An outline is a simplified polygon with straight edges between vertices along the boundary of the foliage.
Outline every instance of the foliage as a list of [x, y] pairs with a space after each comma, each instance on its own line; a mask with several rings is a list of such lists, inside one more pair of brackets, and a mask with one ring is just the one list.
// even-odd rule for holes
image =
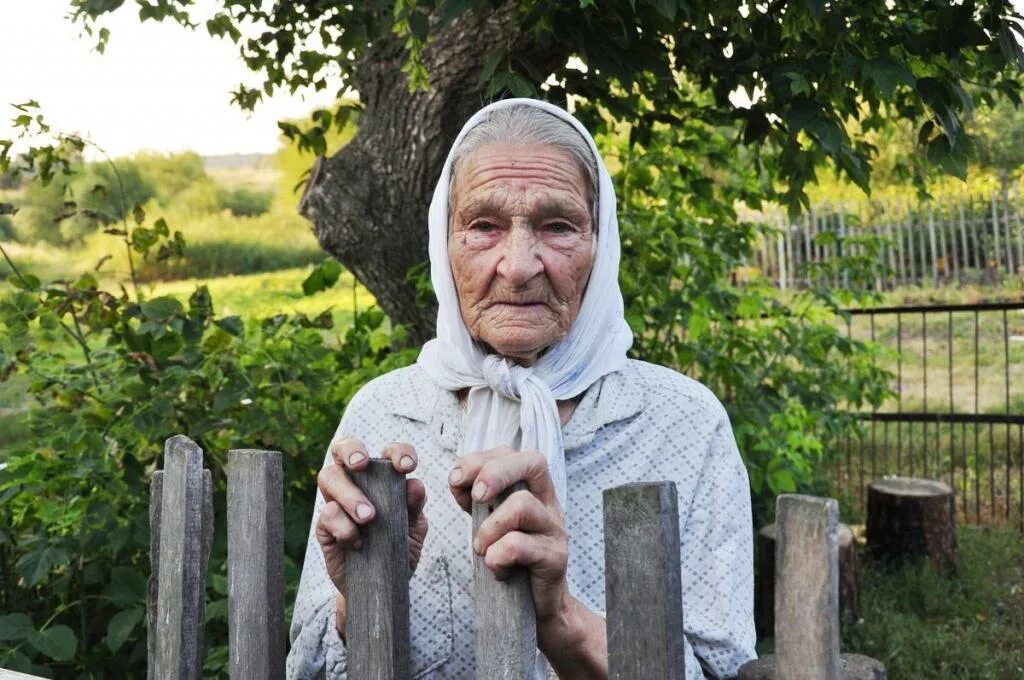
[[[680, 124], [697, 116], [706, 122], [730, 121], [730, 127], [782, 185], [781, 196], [792, 211], [808, 204], [805, 188], [825, 161], [867, 192], [876, 148], [863, 136], [894, 118], [918, 122], [917, 141], [927, 162], [962, 177], [973, 146], [962, 122], [972, 111], [975, 98], [965, 84], [986, 83], [978, 99], [1019, 98], [1020, 84], [1014, 68], [1024, 65], [1021, 17], [1008, 1], [896, 3], [832, 2], [731, 3], [642, 0], [573, 3], [508, 1], [517, 18], [516, 35], [489, 50], [480, 65], [485, 96], [542, 94], [556, 102], [579, 96], [592, 107], [602, 106], [619, 120], [638, 116], [637, 129], [641, 135], [656, 122]], [[209, 35], [230, 38], [263, 83], [237, 87], [232, 98], [246, 110], [279, 88], [357, 86], [363, 57], [371, 59], [380, 45], [404, 44], [404, 71], [411, 87], [428, 87], [431, 76], [424, 63], [432, 41], [465, 13], [494, 11], [492, 0], [403, 0], [333, 5], [242, 0], [221, 3], [204, 21]], [[138, 0], [140, 19], [170, 20], [192, 27], [198, 26], [190, 1], [176, 0], [155, 4]], [[74, 0], [75, 17], [90, 30], [119, 4]], [[696, 108], [678, 100], [675, 86], [682, 79], [694, 85], [710, 105]], [[329, 124], [291, 134], [323, 154], [322, 134]], [[752, 101], [749, 108], [736, 108], [730, 99], [742, 90]], [[638, 112], [638, 99], [654, 105]], [[99, 34], [101, 47], [110, 34]]]
[[274, 162], [280, 173], [274, 199], [278, 205], [294, 211], [299, 199], [301, 188], [307, 178], [317, 154], [333, 154], [345, 145], [355, 133], [359, 113], [353, 101], [342, 99], [337, 108], [346, 114], [336, 120], [327, 111], [316, 111], [304, 120], [283, 121], [278, 125], [281, 129], [281, 144], [274, 156]]
[[1019, 676], [1024, 670], [1020, 642], [1024, 637], [1024, 570], [1021, 558], [1024, 553], [1024, 538], [1014, 529], [966, 527], [958, 529], [957, 541], [960, 558], [960, 569], [955, 579], [946, 578], [927, 566], [886, 571], [868, 563], [861, 576], [861, 620], [844, 625], [843, 651], [866, 654], [879, 659], [886, 665], [890, 678], [969, 678], [979, 680], [999, 680]]
[[785, 301], [755, 272], [743, 270], [759, 240], [774, 235], [770, 228], [738, 218], [734, 204], [758, 205], [765, 188], [753, 165], [738, 165], [726, 135], [695, 120], [681, 127], [657, 126], [641, 144], [628, 144], [635, 130], [602, 140], [620, 168], [616, 175], [623, 249], [621, 278], [629, 322], [636, 335], [633, 352], [639, 358], [674, 367], [697, 377], [722, 398], [729, 412], [738, 444], [746, 463], [759, 514], [769, 510], [774, 494], [810, 488], [814, 482], [813, 470], [820, 461], [828, 459], [839, 436], [857, 425], [846, 408], [880, 404], [887, 394], [886, 373], [876, 367], [876, 349], [869, 344], [847, 339], [838, 326], [843, 305], [871, 299], [864, 289], [874, 281], [874, 260], [871, 241], [863, 243], [863, 252], [824, 265], [845, 274], [851, 286], [848, 290], [811, 289]]
[[[25, 429], [0, 452], [0, 578], [6, 587], [0, 592], [0, 621], [0, 666], [33, 672], [80, 673], [96, 677], [135, 677], [145, 674], [144, 609], [148, 568], [148, 477], [159, 464], [161, 442], [173, 433], [186, 433], [202, 445], [215, 480], [215, 507], [224, 508], [224, 463], [230, 447], [260, 447], [285, 453], [286, 559], [292, 584], [303, 553], [315, 475], [343, 405], [367, 379], [412, 361], [413, 351], [391, 351], [405, 331], [390, 327], [379, 309], [357, 311], [338, 348], [325, 335], [335, 324], [330, 308], [314, 316], [276, 314], [262, 319], [217, 315], [207, 286], [196, 287], [185, 303], [173, 296], [146, 297], [134, 263], [181, 258], [185, 239], [161, 218], [151, 222], [137, 203], [116, 227], [105, 230], [124, 244], [129, 276], [111, 291], [103, 288], [92, 271], [49, 283], [18, 267], [1, 244], [0, 253], [10, 271], [9, 286], [0, 289], [0, 381], [22, 383], [34, 403], [19, 417]], [[223, 513], [219, 513], [209, 577], [206, 675], [224, 676], [226, 663], [226, 546]], [[75, 166], [64, 162], [58, 145], [37, 145], [15, 162], [38, 162], [38, 179], [48, 182], [70, 176]], [[0, 172], [11, 169], [11, 158], [0, 154]]]
[[[143, 674], [145, 638], [141, 623], [148, 567], [147, 478], [159, 461], [161, 441], [173, 433], [186, 433], [202, 445], [216, 481], [219, 507], [223, 507], [225, 455], [230, 447], [255, 447], [280, 450], [285, 453], [288, 568], [301, 563], [314, 476], [344, 403], [365, 380], [412, 360], [410, 351], [391, 353], [392, 336], [379, 309], [358, 312], [340, 350], [329, 347], [321, 330], [334, 326], [329, 311], [316, 317], [279, 315], [247, 322], [236, 316], [218, 317], [207, 287], [198, 287], [185, 305], [173, 297], [147, 298], [102, 290], [90, 273], [66, 283], [43, 284], [29, 273], [20, 273], [11, 281], [16, 288], [0, 297], [0, 372], [4, 379], [26, 375], [36, 406], [28, 412], [29, 435], [8, 448], [0, 480], [0, 569], [4, 569], [3, 611], [18, 613], [0, 620], [0, 665], [26, 670], [102, 672], [113, 678]], [[211, 623], [207, 672], [223, 672], [226, 602], [223, 580], [225, 553], [223, 522], [217, 525], [207, 609]]]
[[269, 193], [241, 187], [225, 191], [220, 203], [232, 214], [236, 216], [249, 217], [259, 216], [266, 213], [270, 207], [273, 196]]

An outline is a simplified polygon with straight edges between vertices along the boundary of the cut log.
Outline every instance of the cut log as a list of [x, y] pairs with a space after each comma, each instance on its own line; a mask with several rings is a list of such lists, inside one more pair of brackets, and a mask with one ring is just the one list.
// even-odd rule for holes
[[[857, 654], [841, 654], [839, 662], [839, 680], [887, 680], [887, 673], [884, 665], [879, 661], [870, 657]], [[777, 673], [776, 657], [769, 655], [746, 663], [739, 669], [738, 680], [782, 680]]]
[[[758, 555], [757, 559], [758, 571], [756, 590], [755, 621], [759, 638], [774, 637], [776, 526], [774, 522], [764, 527], [758, 532], [757, 541]], [[839, 603], [841, 620], [848, 617], [855, 621], [859, 616], [859, 579], [856, 541], [850, 527], [844, 524], [838, 524], [837, 531], [839, 570]]]
[[891, 477], [871, 483], [868, 488], [866, 536], [868, 549], [873, 558], [892, 565], [928, 561], [938, 570], [948, 572], [955, 570], [957, 561], [954, 498], [951, 488], [943, 482], [919, 478]]

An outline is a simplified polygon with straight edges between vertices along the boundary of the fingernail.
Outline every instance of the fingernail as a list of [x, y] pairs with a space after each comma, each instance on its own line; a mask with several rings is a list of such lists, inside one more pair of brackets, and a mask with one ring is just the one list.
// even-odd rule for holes
[[366, 520], [370, 518], [373, 514], [373, 510], [370, 505], [363, 503], [359, 503], [356, 508], [356, 515], [359, 520]]
[[477, 554], [480, 554], [480, 546], [479, 539], [475, 538], [474, 538], [472, 543], [474, 552]]
[[400, 461], [400, 466], [404, 469], [410, 469], [414, 467], [415, 461], [409, 456], [403, 456]]
[[358, 451], [350, 455], [349, 460], [348, 458], [349, 465], [356, 465], [362, 462], [367, 457], [365, 453]]
[[456, 467], [450, 472], [448, 480], [450, 485], [456, 485], [461, 481], [463, 476], [460, 468]]
[[473, 498], [477, 501], [481, 501], [487, 493], [487, 485], [483, 480], [478, 480], [474, 485], [472, 493]]

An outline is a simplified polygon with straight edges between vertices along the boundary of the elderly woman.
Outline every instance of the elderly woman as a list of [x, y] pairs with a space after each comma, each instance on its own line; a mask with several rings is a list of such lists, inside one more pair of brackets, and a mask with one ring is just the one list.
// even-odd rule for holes
[[[625, 357], [632, 340], [618, 286], [619, 241], [613, 186], [589, 133], [567, 112], [543, 102], [519, 99], [496, 102], [477, 113], [459, 134], [437, 185], [429, 213], [431, 273], [439, 304], [436, 338], [425, 345], [416, 364], [371, 381], [349, 403], [318, 479], [319, 491], [292, 624], [288, 677], [345, 677], [345, 550], [359, 549], [359, 526], [374, 521], [375, 510], [346, 474], [365, 467], [370, 456], [388, 458], [408, 479], [411, 561], [416, 567], [410, 582], [413, 678], [472, 678], [474, 673], [473, 558], [477, 554], [497, 576], [516, 565], [528, 570], [535, 604], [538, 648], [559, 678], [607, 678], [601, 490], [631, 481], [672, 480], [679, 492], [682, 574], [688, 677], [730, 677], [753, 655], [751, 521], [748, 482], [724, 408], [704, 386], [674, 371]], [[519, 481], [528, 489], [514, 492], [472, 536], [470, 504], [487, 501]]]

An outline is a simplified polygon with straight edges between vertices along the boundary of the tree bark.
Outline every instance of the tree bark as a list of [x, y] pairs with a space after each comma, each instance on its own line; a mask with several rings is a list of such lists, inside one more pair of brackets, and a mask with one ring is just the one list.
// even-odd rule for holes
[[892, 477], [871, 483], [868, 488], [866, 535], [868, 551], [877, 559], [895, 565], [927, 559], [937, 570], [952, 573], [958, 564], [955, 535], [955, 516], [952, 491], [947, 484], [934, 480], [899, 477]]
[[523, 30], [515, 2], [504, 2], [488, 13], [467, 13], [445, 27], [431, 31], [432, 38], [423, 52], [423, 62], [430, 75], [430, 90], [410, 92], [406, 75], [400, 70], [406, 59], [404, 39], [394, 36], [378, 41], [362, 56], [352, 83], [365, 107], [355, 137], [333, 157], [318, 160], [299, 206], [300, 213], [311, 221], [320, 245], [342, 263], [368, 288], [393, 322], [407, 326], [410, 342], [419, 344], [433, 336], [437, 307], [417, 302], [415, 284], [408, 277], [409, 269], [427, 261], [427, 212], [434, 187], [452, 142], [466, 120], [485, 103], [481, 76], [485, 54], [497, 45], [508, 44], [511, 53], [552, 70], [568, 58], [565, 46], [553, 41], [545, 48], [530, 43], [530, 36]]

